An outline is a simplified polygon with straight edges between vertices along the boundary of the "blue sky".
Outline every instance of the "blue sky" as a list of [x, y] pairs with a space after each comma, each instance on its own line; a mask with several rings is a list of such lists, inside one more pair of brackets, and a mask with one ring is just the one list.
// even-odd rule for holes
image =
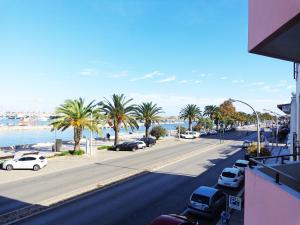
[[[124, 93], [129, 97], [133, 97], [137, 103], [143, 101], [154, 101], [163, 107], [167, 115], [176, 115], [182, 106], [188, 103], [194, 103], [203, 106], [209, 104], [218, 104], [230, 97], [247, 101], [259, 111], [263, 108], [276, 109], [276, 104], [288, 102], [295, 85], [292, 75], [292, 63], [250, 54], [247, 51], [247, 1], [233, 0], [202, 0], [180, 1], [173, 0], [97, 1], [30, 0], [26, 1], [0, 0], [0, 59], [1, 63], [0, 70], [1, 81], [0, 110], [47, 111], [51, 112], [59, 104], [68, 98], [84, 97], [88, 100], [100, 100], [115, 93]], [[237, 105], [239, 110], [249, 111], [248, 109]]]

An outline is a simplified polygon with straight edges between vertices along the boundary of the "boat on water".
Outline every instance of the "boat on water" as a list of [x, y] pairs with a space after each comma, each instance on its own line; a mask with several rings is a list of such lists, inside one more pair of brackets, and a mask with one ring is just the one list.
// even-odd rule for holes
[[28, 126], [30, 122], [28, 118], [23, 117], [22, 119], [21, 117], [19, 124], [17, 125], [22, 126]]

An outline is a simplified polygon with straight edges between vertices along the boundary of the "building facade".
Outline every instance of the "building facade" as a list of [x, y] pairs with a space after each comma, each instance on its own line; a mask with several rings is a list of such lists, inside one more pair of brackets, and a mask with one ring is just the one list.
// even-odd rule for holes
[[[294, 138], [291, 142], [290, 154], [299, 152], [297, 146], [300, 146], [300, 76], [299, 72], [300, 54], [300, 0], [249, 0], [248, 52], [252, 53], [289, 61], [291, 62], [291, 74], [286, 74], [286, 76], [293, 76], [296, 84], [296, 93], [292, 95], [290, 107], [291, 122], [290, 127], [290, 137]], [[246, 170], [245, 193], [245, 209], [244, 211], [245, 225], [300, 225], [300, 164], [296, 157], [292, 156], [285, 164], [269, 166], [260, 165], [260, 167]]]

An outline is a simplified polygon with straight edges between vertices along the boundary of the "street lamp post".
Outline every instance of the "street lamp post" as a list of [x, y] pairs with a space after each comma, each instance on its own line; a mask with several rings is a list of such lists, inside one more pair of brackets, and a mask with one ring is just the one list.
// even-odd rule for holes
[[90, 138], [90, 155], [92, 155], [92, 151], [93, 143], [92, 145], [93, 133], [92, 129], [93, 125], [93, 110], [91, 111], [90, 120], [91, 125]]
[[261, 156], [260, 155], [261, 146], [260, 139], [260, 122], [258, 114], [254, 108], [252, 106], [245, 102], [239, 100], [233, 99], [230, 98], [229, 101], [232, 102], [238, 102], [246, 105], [252, 109], [256, 116], [257, 124], [257, 157]]

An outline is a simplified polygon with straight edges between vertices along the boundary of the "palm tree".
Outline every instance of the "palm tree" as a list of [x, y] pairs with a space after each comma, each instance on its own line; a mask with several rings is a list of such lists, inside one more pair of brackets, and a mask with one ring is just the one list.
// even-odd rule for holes
[[136, 119], [141, 120], [139, 121], [144, 121], [145, 131], [145, 136], [148, 137], [149, 135], [149, 128], [151, 127], [152, 123], [156, 122], [158, 123], [161, 118], [158, 114], [163, 113], [162, 108], [157, 106], [157, 104], [153, 104], [152, 102], [144, 102], [142, 103], [136, 107]]
[[205, 105], [204, 111], [204, 115], [208, 116], [211, 120], [214, 120], [215, 118], [215, 116], [218, 110], [218, 107], [215, 105], [207, 105], [206, 107]]
[[201, 111], [199, 107], [197, 105], [193, 104], [187, 104], [182, 110], [181, 108], [180, 114], [180, 118], [185, 119], [183, 120], [188, 119], [189, 126], [189, 130], [192, 131], [192, 122], [201, 117]]
[[130, 104], [133, 99], [128, 99], [128, 101], [124, 95], [124, 94], [119, 95], [113, 94], [111, 103], [106, 97], [104, 101], [99, 103], [100, 109], [106, 116], [107, 121], [114, 126], [113, 127], [113, 128], [115, 132], [115, 136], [114, 143], [115, 145], [119, 143], [119, 133], [122, 123], [127, 131], [129, 125], [132, 129], [137, 128], [138, 130], [138, 125], [136, 120], [134, 116], [135, 114], [136, 107], [134, 104]]
[[[84, 99], [81, 98], [73, 100], [68, 99], [56, 109], [55, 113], [56, 115], [51, 120], [50, 125], [52, 125], [52, 130], [61, 130], [63, 131], [73, 126], [74, 134], [74, 148], [71, 152], [72, 154], [76, 150], [80, 150], [80, 141], [82, 137], [82, 133], [85, 128], [95, 132], [99, 133], [98, 120], [99, 116], [97, 114], [99, 109], [94, 109], [95, 105], [93, 105], [94, 101], [93, 101], [86, 105]], [[90, 119], [92, 114], [94, 119]]]

